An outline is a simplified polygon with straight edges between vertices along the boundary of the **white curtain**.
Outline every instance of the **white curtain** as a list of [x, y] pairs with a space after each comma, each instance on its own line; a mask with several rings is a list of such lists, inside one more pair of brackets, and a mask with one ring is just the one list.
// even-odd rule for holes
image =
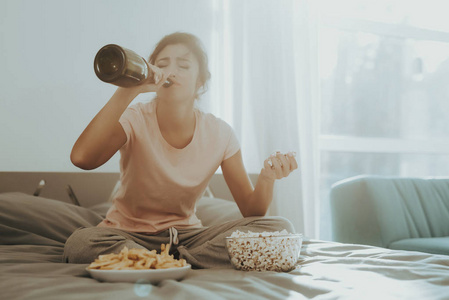
[[297, 152], [298, 169], [288, 177], [276, 182], [274, 199], [270, 209], [270, 214], [286, 217], [293, 223], [297, 231], [311, 238], [319, 238], [319, 192], [318, 183], [319, 155], [317, 149], [319, 114], [319, 90], [317, 54], [317, 36], [315, 10], [308, 1], [296, 0], [238, 0], [228, 1], [216, 0], [213, 6], [214, 24], [210, 57], [210, 66], [213, 76], [210, 88], [210, 98], [206, 104], [208, 109], [232, 125], [240, 140], [244, 162], [248, 173], [259, 173], [266, 158], [276, 150], [283, 152], [293, 151]]

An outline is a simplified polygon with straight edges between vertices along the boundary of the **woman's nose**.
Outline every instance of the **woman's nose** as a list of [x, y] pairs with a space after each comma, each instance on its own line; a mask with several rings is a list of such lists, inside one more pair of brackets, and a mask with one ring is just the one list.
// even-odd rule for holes
[[177, 70], [176, 66], [171, 65], [171, 67], [170, 65], [167, 69], [167, 73], [172, 74], [168, 77], [175, 77], [175, 75], [177, 71]]
[[171, 74], [167, 77], [168, 79], [177, 80], [176, 71], [172, 71], [172, 72], [168, 74]]

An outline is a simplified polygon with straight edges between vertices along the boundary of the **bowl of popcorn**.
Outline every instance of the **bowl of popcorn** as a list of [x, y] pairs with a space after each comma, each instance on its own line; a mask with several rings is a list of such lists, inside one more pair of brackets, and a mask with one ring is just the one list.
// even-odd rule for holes
[[249, 271], [266, 271], [287, 272], [294, 269], [299, 257], [303, 238], [302, 234], [291, 234], [284, 230], [283, 231], [267, 232], [254, 232], [248, 231], [247, 233], [239, 231], [232, 232], [231, 236], [226, 238], [226, 244], [230, 260], [234, 268], [238, 270]]

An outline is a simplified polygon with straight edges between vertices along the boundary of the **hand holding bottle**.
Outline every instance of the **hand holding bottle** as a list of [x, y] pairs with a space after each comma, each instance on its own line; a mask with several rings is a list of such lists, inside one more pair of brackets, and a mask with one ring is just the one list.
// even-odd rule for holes
[[120, 87], [118, 88], [123, 88], [129, 90], [133, 90], [137, 93], [139, 94], [141, 93], [156, 92], [162, 87], [167, 84], [168, 76], [169, 78], [170, 74], [166, 74], [159, 68], [153, 65], [149, 64], [148, 65], [148, 66], [151, 71], [152, 76], [149, 76], [147, 80], [146, 80], [141, 84], [137, 86], [131, 87]]

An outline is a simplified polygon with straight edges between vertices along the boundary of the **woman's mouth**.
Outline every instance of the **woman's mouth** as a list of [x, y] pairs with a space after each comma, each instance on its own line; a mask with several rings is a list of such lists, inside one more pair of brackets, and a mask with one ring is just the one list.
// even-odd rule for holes
[[163, 85], [162, 85], [163, 87], [168, 88], [172, 85], [173, 85], [174, 82], [172, 80], [168, 79], [167, 79]]

